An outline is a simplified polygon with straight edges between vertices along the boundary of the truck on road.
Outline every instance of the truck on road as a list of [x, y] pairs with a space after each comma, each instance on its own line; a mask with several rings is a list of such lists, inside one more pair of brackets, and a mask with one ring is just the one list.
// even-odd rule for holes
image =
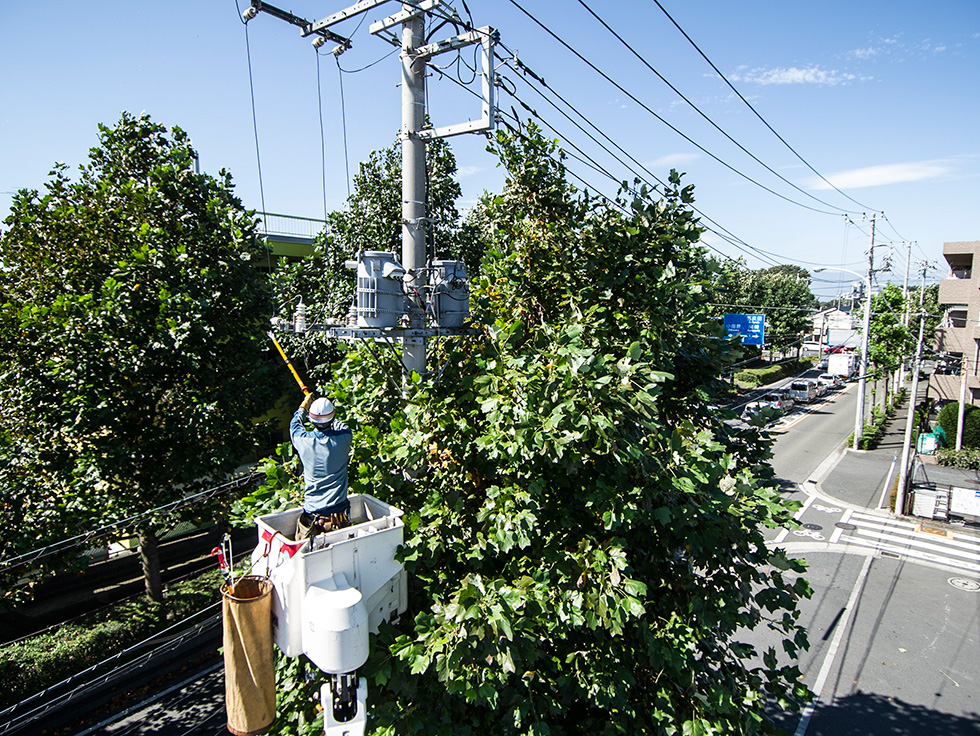
[[836, 353], [828, 356], [827, 373], [841, 376], [847, 379], [853, 378], [857, 375], [858, 367], [858, 356], [854, 354], [844, 353]]

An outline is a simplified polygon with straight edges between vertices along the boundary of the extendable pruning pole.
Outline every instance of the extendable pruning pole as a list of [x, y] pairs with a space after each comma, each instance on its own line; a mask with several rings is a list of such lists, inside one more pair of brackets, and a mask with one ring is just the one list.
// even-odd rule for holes
[[271, 330], [267, 334], [273, 342], [299, 386], [305, 395], [309, 395], [311, 392], [303, 382], [298, 373], [285, 353], [283, 349], [275, 337]]

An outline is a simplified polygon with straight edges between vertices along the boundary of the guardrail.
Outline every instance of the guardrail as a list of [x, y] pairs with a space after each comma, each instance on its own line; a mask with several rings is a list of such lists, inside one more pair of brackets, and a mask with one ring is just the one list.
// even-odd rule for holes
[[322, 219], [263, 212], [255, 212], [256, 217], [259, 218], [258, 229], [259, 233], [268, 236], [283, 236], [307, 239], [311, 241], [326, 227], [326, 221]]

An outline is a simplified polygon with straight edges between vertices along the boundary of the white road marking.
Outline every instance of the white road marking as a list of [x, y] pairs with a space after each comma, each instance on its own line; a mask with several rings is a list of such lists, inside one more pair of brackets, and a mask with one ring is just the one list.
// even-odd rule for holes
[[980, 541], [965, 539], [950, 539], [943, 536], [932, 535], [927, 532], [917, 531], [915, 527], [909, 528], [897, 528], [884, 524], [876, 524], [853, 519], [850, 521], [858, 527], [858, 533], [870, 533], [874, 531], [885, 533], [889, 536], [894, 537], [897, 541], [930, 543], [940, 545], [944, 548], [949, 548], [951, 552], [955, 550], [963, 550], [980, 556]]
[[[793, 517], [795, 520], [799, 520], [816, 498], [815, 496], [809, 495], [803, 505]], [[780, 544], [785, 540], [789, 533], [788, 529], [783, 528], [774, 540], [774, 544]]]
[[[837, 527], [834, 531], [830, 539], [830, 543], [834, 544], [838, 543], [844, 530], [843, 528]], [[853, 513], [851, 509], [847, 509], [844, 513], [840, 520], [840, 523], [848, 523]]]
[[878, 515], [872, 515], [856, 511], [853, 516], [857, 519], [878, 522], [886, 522], [894, 526], [904, 526], [910, 528], [914, 528], [918, 525], [915, 523], [896, 519], [892, 519]]
[[856, 537], [846, 537], [844, 543], [868, 547], [882, 551], [888, 551], [900, 556], [935, 562], [946, 566], [973, 572], [980, 572], [980, 564], [976, 564], [906, 547], [887, 544], [877, 541], [867, 540]]
[[890, 534], [864, 529], [857, 529], [858, 535], [905, 545], [911, 548], [916, 548], [965, 558], [969, 561], [980, 563], [980, 554], [972, 550], [963, 550], [955, 548], [948, 544], [941, 544], [914, 538], [898, 538]]
[[806, 704], [801, 715], [801, 719], [795, 732], [794, 736], [804, 736], [814, 711], [816, 702], [819, 698], [830, 672], [845, 631], [849, 622], [850, 615], [862, 590], [872, 562], [873, 558], [866, 558], [843, 611], [838, 621], [834, 637], [826, 654], [813, 689], [815, 696], [814, 700]]

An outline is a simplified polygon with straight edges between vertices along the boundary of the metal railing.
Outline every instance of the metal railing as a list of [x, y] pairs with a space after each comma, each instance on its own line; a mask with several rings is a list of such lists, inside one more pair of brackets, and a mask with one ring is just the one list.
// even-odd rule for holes
[[274, 236], [283, 236], [308, 239], [312, 241], [326, 227], [326, 221], [322, 219], [272, 213], [258, 212], [254, 214], [259, 218], [258, 231], [261, 235]]

